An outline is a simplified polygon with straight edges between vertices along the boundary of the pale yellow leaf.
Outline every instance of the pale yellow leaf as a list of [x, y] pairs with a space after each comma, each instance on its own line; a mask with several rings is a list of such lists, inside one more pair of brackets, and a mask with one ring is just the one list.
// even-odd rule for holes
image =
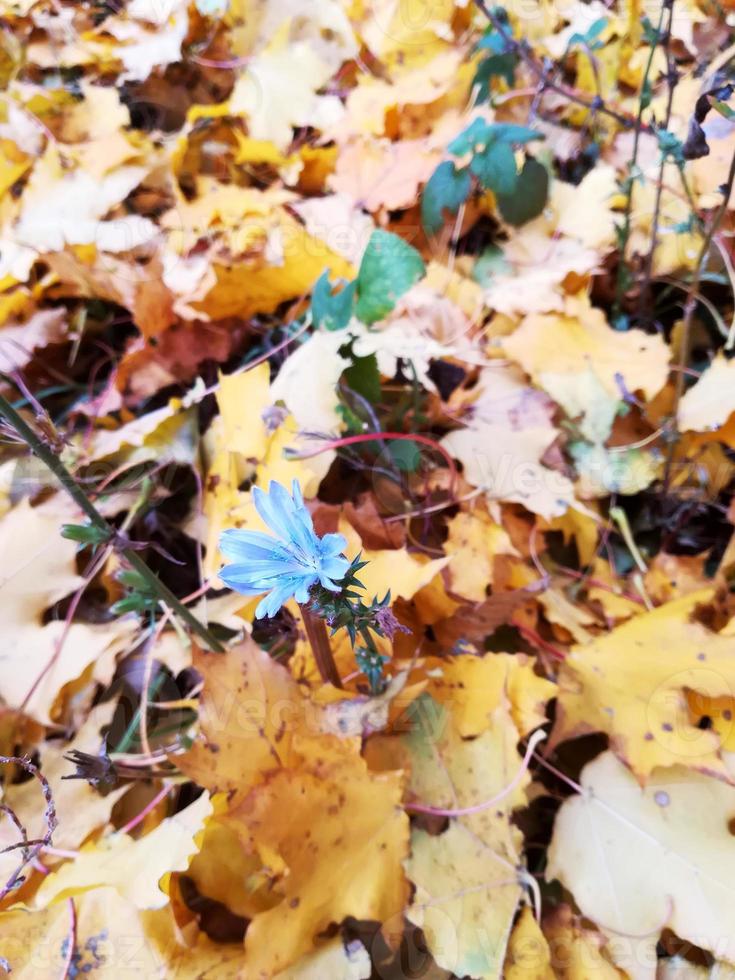
[[164, 879], [173, 871], [186, 871], [191, 857], [198, 849], [197, 838], [214, 810], [207, 791], [185, 809], [165, 819], [151, 832], [137, 839], [121, 832], [112, 834], [82, 848], [78, 856], [45, 879], [34, 899], [35, 906], [41, 908], [67, 897], [72, 897], [92, 889], [110, 886], [139, 909], [155, 909], [163, 907], [168, 901]]

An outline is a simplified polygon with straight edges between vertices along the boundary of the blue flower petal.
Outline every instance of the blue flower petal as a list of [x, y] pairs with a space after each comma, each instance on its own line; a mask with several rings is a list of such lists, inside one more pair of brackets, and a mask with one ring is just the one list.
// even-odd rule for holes
[[256, 608], [256, 617], [275, 615], [284, 603], [293, 596], [300, 604], [308, 601], [310, 590], [319, 580], [324, 588], [339, 592], [340, 587], [336, 582], [344, 577], [351, 563], [340, 554], [346, 546], [346, 539], [341, 534], [328, 534], [321, 538], [316, 535], [311, 517], [304, 503], [298, 483], [294, 481], [291, 494], [281, 485], [272, 480], [268, 493], [254, 487], [253, 497], [257, 511], [276, 536], [257, 531], [229, 529], [220, 538], [220, 550], [232, 563], [221, 570], [220, 577], [226, 585], [246, 595], [256, 595], [267, 592]]
[[226, 566], [220, 570], [219, 575], [220, 579], [231, 589], [246, 595], [257, 595], [266, 590], [264, 587], [253, 584], [249, 570], [243, 566], [233, 565]]
[[275, 553], [289, 557], [289, 552], [276, 538], [260, 532], [230, 529], [223, 532], [220, 538], [219, 547], [222, 554], [233, 561], [266, 558], [272, 558]]
[[342, 579], [346, 574], [350, 566], [350, 562], [346, 559], [338, 557], [332, 557], [321, 560], [320, 567], [322, 572], [331, 578]]
[[319, 548], [322, 555], [326, 556], [339, 555], [344, 551], [347, 545], [347, 540], [342, 534], [336, 533], [328, 533], [322, 537], [319, 543]]

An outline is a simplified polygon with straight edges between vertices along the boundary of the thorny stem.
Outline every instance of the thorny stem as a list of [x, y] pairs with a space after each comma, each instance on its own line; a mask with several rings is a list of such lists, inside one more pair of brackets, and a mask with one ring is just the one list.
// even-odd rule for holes
[[38, 767], [25, 758], [17, 757], [0, 756], [0, 764], [8, 764], [20, 766], [30, 775], [39, 781], [46, 804], [44, 815], [46, 830], [44, 837], [36, 841], [28, 841], [26, 835], [22, 835], [23, 839], [20, 844], [23, 849], [23, 860], [0, 890], [0, 902], [4, 899], [11, 891], [21, 883], [23, 869], [35, 859], [43, 847], [51, 844], [53, 834], [58, 825], [58, 820], [50, 784]]
[[474, 0], [475, 4], [482, 12], [506, 44], [508, 50], [517, 54], [536, 77], [542, 90], [553, 91], [574, 103], [593, 113], [597, 112], [609, 116], [626, 129], [630, 129], [636, 126], [647, 131], [649, 127], [643, 125], [632, 117], [610, 108], [599, 97], [588, 99], [574, 88], [555, 81], [545, 66], [537, 61], [524, 42], [516, 40], [508, 31], [504, 23], [487, 5], [484, 0]]
[[[56, 454], [51, 451], [5, 397], [0, 394], [0, 412], [37, 457], [47, 466], [93, 525], [111, 541], [115, 540], [116, 532], [87, 497], [84, 491]], [[205, 626], [193, 615], [155, 574], [132, 548], [124, 546], [119, 549], [124, 558], [161, 600], [216, 652], [223, 652], [223, 647]]]
[[317, 616], [304, 604], [300, 606], [307, 637], [311, 646], [317, 665], [322, 680], [329, 683], [338, 688], [343, 686], [333, 657], [325, 625], [322, 619]]
[[[721, 189], [723, 197], [720, 205], [709, 224], [695, 265], [693, 278], [690, 284], [683, 318], [674, 402], [672, 409], [672, 418], [675, 424], [679, 405], [684, 389], [690, 342], [692, 322], [697, 303], [697, 297], [705, 264], [713, 239], [726, 212], [735, 181], [735, 154], [733, 154], [727, 179]], [[663, 485], [664, 493], [668, 492], [671, 475], [675, 442], [672, 438], [667, 457]]]

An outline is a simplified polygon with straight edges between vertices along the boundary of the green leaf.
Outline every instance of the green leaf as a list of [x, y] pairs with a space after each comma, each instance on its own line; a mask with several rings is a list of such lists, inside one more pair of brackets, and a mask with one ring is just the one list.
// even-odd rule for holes
[[675, 134], [668, 130], [664, 129], [657, 130], [657, 138], [660, 151], [664, 159], [669, 158], [675, 163], [684, 165], [685, 161], [683, 153], [683, 145], [681, 141]]
[[547, 201], [549, 185], [549, 176], [545, 167], [533, 158], [527, 158], [519, 175], [515, 189], [512, 194], [506, 195], [497, 194], [496, 198], [499, 210], [505, 221], [516, 226], [521, 225], [538, 216], [542, 211]]
[[143, 593], [150, 592], [151, 587], [149, 582], [135, 570], [123, 570], [118, 572], [115, 577], [119, 583], [128, 588]]
[[512, 144], [524, 144], [534, 140], [544, 139], [544, 135], [529, 127], [510, 123], [496, 123], [490, 124], [477, 117], [472, 123], [449, 144], [448, 148], [449, 152], [456, 156], [463, 156], [470, 152], [476, 155], [484, 152], [492, 145], [497, 143]]
[[380, 374], [375, 353], [364, 357], [355, 357], [352, 364], [344, 373], [345, 380], [349, 388], [361, 395], [372, 404], [381, 402], [381, 393]]
[[93, 525], [86, 525], [64, 524], [61, 528], [61, 536], [66, 539], [74, 541], [86, 546], [91, 545], [97, 546], [108, 541], [110, 537], [109, 532]]
[[572, 47], [575, 44], [582, 44], [590, 47], [594, 47], [593, 43], [606, 27], [608, 22], [608, 17], [601, 17], [592, 24], [585, 33], [575, 33], [569, 38], [568, 47]]
[[448, 144], [448, 151], [456, 156], [461, 156], [485, 147], [492, 137], [493, 125], [478, 117], [456, 137]]
[[517, 55], [508, 44], [506, 40], [500, 33], [490, 30], [476, 46], [476, 51], [488, 51], [488, 56], [483, 59], [478, 66], [472, 85], [478, 87], [478, 101], [485, 101], [489, 98], [490, 84], [492, 78], [497, 77], [504, 79], [509, 86], [513, 86], [515, 79], [515, 69], [519, 60]]
[[436, 169], [425, 186], [422, 196], [421, 205], [422, 224], [428, 233], [435, 234], [443, 224], [443, 215], [445, 210], [455, 215], [461, 204], [465, 202], [470, 192], [471, 186], [470, 174], [466, 168], [458, 170], [452, 161], [444, 161]]
[[379, 229], [374, 231], [369, 241], [361, 263], [357, 280], [357, 301], [356, 312], [359, 319], [368, 324], [381, 320], [392, 310], [400, 297], [425, 274], [425, 266], [419, 252], [397, 235]]
[[508, 195], [512, 194], [516, 186], [518, 178], [514, 151], [511, 145], [505, 142], [493, 142], [481, 153], [474, 156], [470, 164], [470, 169], [484, 188], [489, 189], [497, 194]]
[[352, 317], [357, 281], [345, 284], [339, 293], [333, 294], [333, 287], [329, 279], [329, 273], [326, 269], [313, 287], [311, 307], [313, 321], [316, 327], [323, 327], [330, 331], [340, 330], [346, 327]]
[[491, 284], [497, 276], [508, 275], [512, 270], [512, 266], [507, 260], [503, 251], [498, 245], [492, 244], [486, 247], [475, 263], [471, 276], [474, 281], [485, 287]]
[[386, 448], [390, 455], [393, 462], [398, 469], [404, 472], [415, 472], [418, 468], [421, 462], [421, 445], [411, 440], [390, 440], [386, 442]]
[[482, 60], [478, 66], [473, 81], [473, 87], [477, 87], [477, 94], [478, 102], [484, 102], [488, 100], [490, 92], [490, 83], [493, 77], [502, 78], [511, 88], [515, 81], [515, 70], [518, 63], [518, 57], [511, 52], [491, 55]]
[[510, 144], [524, 144], [536, 140], [544, 140], [545, 136], [529, 127], [510, 123], [496, 123], [492, 125], [492, 136], [494, 140], [501, 141]]

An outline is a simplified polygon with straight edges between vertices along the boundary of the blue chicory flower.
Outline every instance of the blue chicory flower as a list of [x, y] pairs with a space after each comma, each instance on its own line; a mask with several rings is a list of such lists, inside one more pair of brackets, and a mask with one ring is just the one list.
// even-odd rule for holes
[[220, 538], [220, 551], [231, 563], [220, 570], [219, 577], [228, 587], [245, 595], [255, 595], [268, 592], [258, 605], [255, 614], [256, 618], [274, 616], [285, 602], [293, 596], [299, 603], [308, 602], [310, 589], [318, 582], [329, 591], [340, 591], [335, 581], [344, 577], [351, 564], [342, 554], [347, 541], [342, 534], [331, 533], [319, 538], [315, 532], [311, 516], [305, 506], [298, 482], [293, 480], [292, 495], [280, 484], [272, 480], [267, 494], [258, 487], [253, 489], [254, 502], [259, 515], [274, 533], [275, 537], [262, 532], [232, 529], [224, 531]]

